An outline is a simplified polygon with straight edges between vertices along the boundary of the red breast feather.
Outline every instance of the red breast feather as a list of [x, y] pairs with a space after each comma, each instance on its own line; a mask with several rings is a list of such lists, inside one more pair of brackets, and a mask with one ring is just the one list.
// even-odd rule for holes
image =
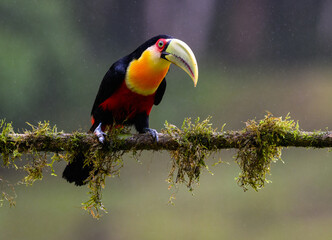
[[145, 112], [148, 116], [150, 114], [154, 101], [154, 97], [155, 93], [145, 96], [138, 94], [134, 92], [129, 89], [124, 81], [119, 89], [110, 97], [101, 104], [100, 103], [101, 108], [105, 111], [111, 111], [114, 119], [116, 123], [121, 124], [125, 121], [129, 121], [133, 119], [136, 115], [136, 114]]

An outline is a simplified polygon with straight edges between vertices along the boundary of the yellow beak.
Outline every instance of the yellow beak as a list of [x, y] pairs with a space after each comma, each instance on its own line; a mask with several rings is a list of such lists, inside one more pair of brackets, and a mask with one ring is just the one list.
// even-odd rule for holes
[[185, 72], [192, 78], [195, 88], [198, 80], [198, 67], [196, 59], [194, 54], [188, 45], [184, 42], [180, 40], [176, 39], [170, 39], [167, 44], [166, 48], [165, 49], [162, 53], [162, 57], [167, 60], [176, 65], [185, 71]]

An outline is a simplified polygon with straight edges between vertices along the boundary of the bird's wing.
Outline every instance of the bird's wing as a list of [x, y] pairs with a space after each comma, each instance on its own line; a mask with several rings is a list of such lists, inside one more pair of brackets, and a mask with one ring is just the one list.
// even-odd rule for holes
[[101, 83], [91, 112], [92, 116], [94, 112], [99, 106], [102, 103], [107, 99], [120, 87], [122, 83], [125, 79], [126, 70], [128, 65], [125, 60], [126, 59], [121, 59], [112, 65], [105, 75]]
[[154, 101], [154, 105], [158, 105], [161, 101], [163, 97], [166, 87], [166, 79], [165, 77], [159, 86], [156, 92]]

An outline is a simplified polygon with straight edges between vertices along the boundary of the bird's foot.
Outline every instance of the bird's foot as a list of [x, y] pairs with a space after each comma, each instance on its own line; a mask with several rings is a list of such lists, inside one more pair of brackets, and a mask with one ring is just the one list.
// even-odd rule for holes
[[94, 131], [94, 133], [98, 138], [99, 142], [103, 143], [105, 139], [106, 133], [102, 131], [101, 126], [102, 124], [100, 123]]
[[152, 137], [155, 142], [158, 142], [159, 138], [158, 137], [158, 133], [155, 129], [145, 128], [143, 129], [144, 133], [149, 133]]

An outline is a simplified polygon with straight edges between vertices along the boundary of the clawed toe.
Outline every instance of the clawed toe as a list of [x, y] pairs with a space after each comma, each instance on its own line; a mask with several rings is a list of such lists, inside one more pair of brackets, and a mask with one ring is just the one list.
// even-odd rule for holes
[[105, 139], [106, 133], [102, 131], [101, 126], [101, 122], [95, 130], [94, 129], [94, 133], [98, 138], [99, 142], [103, 143]]
[[158, 137], [158, 133], [155, 129], [145, 128], [144, 131], [145, 133], [149, 133], [151, 135], [155, 142], [158, 142], [159, 138]]

